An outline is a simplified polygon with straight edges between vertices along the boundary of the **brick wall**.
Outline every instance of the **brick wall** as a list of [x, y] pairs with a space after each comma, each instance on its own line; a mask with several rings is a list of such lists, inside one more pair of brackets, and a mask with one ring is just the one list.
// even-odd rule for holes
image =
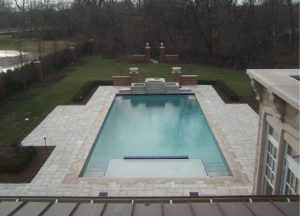
[[181, 75], [180, 80], [180, 85], [197, 85], [198, 79], [198, 75]]
[[179, 60], [178, 55], [165, 55], [164, 58], [164, 62], [177, 62]]
[[137, 62], [145, 62], [147, 59], [146, 55], [129, 55], [125, 58], [127, 58], [127, 60]]
[[131, 76], [112, 76], [113, 84], [115, 86], [129, 86], [131, 84], [130, 77]]

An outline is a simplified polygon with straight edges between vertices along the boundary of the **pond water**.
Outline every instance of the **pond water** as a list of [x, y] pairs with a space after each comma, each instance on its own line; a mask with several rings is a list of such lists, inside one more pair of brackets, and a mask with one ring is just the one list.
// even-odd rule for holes
[[30, 62], [34, 60], [34, 56], [32, 53], [26, 52], [20, 52], [16, 50], [0, 50], [0, 74], [1, 72], [5, 72], [8, 70], [13, 69], [20, 66], [21, 64], [21, 60], [22, 58], [22, 63], [25, 64]]

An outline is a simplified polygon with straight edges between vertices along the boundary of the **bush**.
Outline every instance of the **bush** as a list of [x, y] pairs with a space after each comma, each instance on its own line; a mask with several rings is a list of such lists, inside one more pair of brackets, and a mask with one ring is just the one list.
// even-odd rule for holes
[[219, 88], [226, 96], [230, 101], [239, 101], [239, 97], [236, 93], [236, 92], [231, 89], [227, 84], [220, 80], [218, 80], [217, 83], [217, 88]]
[[11, 158], [7, 159], [6, 159], [0, 163], [0, 173], [4, 173], [2, 172], [9, 173], [16, 173], [21, 171], [32, 161], [34, 157], [36, 152], [34, 147], [20, 147], [16, 152], [15, 156]]
[[224, 94], [228, 100], [233, 101], [239, 101], [239, 97], [236, 93], [236, 92], [231, 89], [228, 85], [221, 80], [198, 80], [198, 85], [212, 85], [216, 87], [219, 90], [224, 93]]
[[16, 68], [15, 70], [9, 70], [5, 73], [1, 73], [0, 77], [1, 81], [1, 90], [2, 92], [0, 97], [1, 99], [7, 96], [12, 95], [17, 92], [22, 91], [24, 91], [27, 86], [31, 85], [35, 78], [35, 73], [33, 63], [29, 63], [20, 68]]
[[[0, 73], [0, 101], [8, 96], [12, 95], [18, 92], [25, 91], [33, 82], [37, 81], [37, 69], [33, 62], [25, 65], [20, 68], [17, 68], [13, 70], [9, 70], [5, 73]], [[59, 50], [56, 52], [45, 56], [41, 59], [44, 76], [46, 76], [54, 72], [58, 69], [63, 67], [68, 64], [72, 62], [72, 57], [71, 53], [69, 49], [65, 49], [63, 50]], [[75, 50], [77, 58], [82, 56], [87, 53], [88, 49], [88, 45], [87, 41], [77, 45]]]
[[113, 82], [110, 80], [94, 80], [90, 81], [87, 81], [73, 97], [72, 96], [72, 101], [78, 103], [82, 102], [83, 100], [94, 87], [99, 86], [108, 86], [113, 85]]
[[197, 84], [200, 85], [216, 85], [217, 84], [217, 80], [198, 80]]

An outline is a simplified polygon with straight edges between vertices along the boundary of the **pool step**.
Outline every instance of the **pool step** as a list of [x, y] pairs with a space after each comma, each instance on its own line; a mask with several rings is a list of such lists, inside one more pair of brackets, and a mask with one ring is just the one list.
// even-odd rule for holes
[[[201, 159], [190, 159], [186, 160], [178, 159], [159, 159], [155, 160], [151, 159], [137, 159], [133, 160], [115, 159], [110, 159], [109, 163], [106, 170], [104, 177], [111, 178], [198, 178], [207, 177], [205, 168]], [[197, 170], [197, 172], [194, 171]]]
[[124, 156], [123, 159], [189, 159], [189, 157], [187, 156]]
[[209, 176], [228, 176], [231, 174], [228, 171], [227, 167], [221, 162], [219, 163], [207, 163], [205, 164], [207, 172]]

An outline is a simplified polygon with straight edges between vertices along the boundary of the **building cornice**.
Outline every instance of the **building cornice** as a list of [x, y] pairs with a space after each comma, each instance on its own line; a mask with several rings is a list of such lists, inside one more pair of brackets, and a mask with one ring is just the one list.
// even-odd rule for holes
[[[300, 86], [300, 82], [291, 76], [299, 76], [300, 74], [299, 69], [248, 69], [247, 72], [251, 80], [251, 84], [256, 95], [256, 99], [260, 102], [262, 95], [262, 90], [264, 86], [272, 96], [273, 94], [275, 105], [277, 101], [276, 96], [278, 97], [299, 111], [300, 110], [299, 95]], [[277, 108], [280, 113], [281, 106], [277, 107]]]

